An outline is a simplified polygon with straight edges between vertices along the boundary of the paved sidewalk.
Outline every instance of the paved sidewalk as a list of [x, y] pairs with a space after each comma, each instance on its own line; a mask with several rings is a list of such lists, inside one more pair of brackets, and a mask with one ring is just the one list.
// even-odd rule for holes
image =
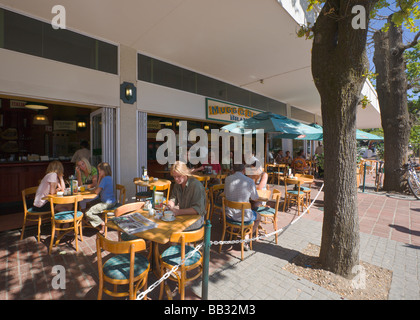
[[[342, 300], [340, 296], [282, 269], [290, 261], [310, 243], [320, 245], [322, 228], [323, 201], [322, 192], [310, 212], [280, 235], [278, 245], [274, 241], [274, 237], [254, 243], [253, 250], [245, 252], [245, 259], [241, 262], [239, 245], [224, 245], [220, 254], [216, 246], [211, 247], [209, 298], [216, 300], [280, 299], [299, 300], [315, 299]], [[29, 229], [23, 241], [19, 240], [20, 230], [0, 232], [0, 300], [96, 299], [98, 284], [95, 241], [95, 232], [88, 230], [84, 232], [84, 240], [80, 245], [79, 253], [74, 252], [74, 240], [62, 244], [53, 250], [53, 254], [48, 255], [49, 231], [47, 225], [43, 230], [41, 243], [36, 243], [35, 229]], [[360, 260], [389, 269], [393, 272], [389, 299], [420, 299], [420, 201], [415, 201], [413, 197], [399, 196], [373, 192], [358, 193], [358, 198], [361, 235], [360, 252]], [[52, 268], [56, 265], [64, 265], [66, 272], [66, 290], [54, 290], [51, 286], [53, 275]], [[281, 212], [279, 218], [279, 227], [286, 226], [297, 217], [293, 209], [285, 213]], [[197, 282], [190, 287], [187, 293], [187, 299], [201, 299], [201, 283]], [[212, 240], [220, 240], [221, 225], [216, 214], [212, 220]], [[150, 274], [148, 284], [152, 284], [157, 278]], [[152, 292], [149, 297], [156, 300], [158, 292]], [[116, 232], [109, 232], [110, 238], [116, 238]], [[312, 192], [312, 199], [317, 192], [316, 187]], [[103, 299], [112, 299], [105, 295]], [[177, 294], [173, 299], [180, 299]]]

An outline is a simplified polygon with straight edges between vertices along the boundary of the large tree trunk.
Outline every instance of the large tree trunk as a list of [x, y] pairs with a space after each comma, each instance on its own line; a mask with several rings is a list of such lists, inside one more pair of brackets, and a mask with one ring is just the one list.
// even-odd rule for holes
[[403, 55], [402, 28], [395, 26], [390, 17], [388, 20], [390, 26], [387, 32], [376, 31], [374, 35], [374, 41], [375, 47], [374, 60], [376, 71], [378, 75], [376, 80], [378, 97], [381, 113], [382, 126], [384, 131], [384, 147], [385, 151], [384, 156], [385, 166], [384, 164], [385, 175], [383, 188], [387, 191], [403, 192], [405, 184], [403, 174], [399, 169], [407, 161], [408, 146], [410, 134], [411, 126], [407, 103], [407, 82], [405, 70], [406, 69]]
[[359, 263], [359, 221], [357, 209], [356, 170], [356, 108], [360, 100], [360, 95], [365, 79], [365, 75], [368, 65], [366, 50], [367, 29], [353, 29], [351, 21], [354, 16], [351, 12], [353, 6], [362, 4], [365, 8], [367, 20], [370, 12], [376, 1], [348, 1], [332, 0], [326, 2], [314, 26], [314, 39], [312, 51], [312, 74], [321, 98], [325, 162], [324, 167], [324, 215], [320, 257], [320, 261], [324, 268], [345, 277], [350, 277], [352, 273], [352, 268]]

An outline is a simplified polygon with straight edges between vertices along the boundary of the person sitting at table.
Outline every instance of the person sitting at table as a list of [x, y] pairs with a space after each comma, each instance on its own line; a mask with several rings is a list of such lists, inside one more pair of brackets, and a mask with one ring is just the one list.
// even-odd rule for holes
[[307, 165], [303, 152], [303, 150], [300, 150], [297, 155], [297, 156], [293, 161], [291, 165], [292, 168], [296, 171], [305, 171], [310, 169], [311, 168]]
[[253, 179], [257, 190], [267, 190], [267, 188], [268, 174], [260, 168], [259, 169], [255, 168], [254, 168], [252, 173], [251, 175], [247, 175], [252, 179]]
[[200, 215], [199, 219], [185, 230], [189, 231], [201, 228], [204, 222], [204, 218], [206, 214], [205, 204], [206, 198], [204, 187], [200, 181], [193, 177], [191, 171], [186, 164], [180, 161], [176, 161], [172, 166], [170, 171], [171, 175], [174, 179], [175, 183], [172, 189], [167, 206], [174, 214], [174, 216], [183, 215]]
[[87, 158], [81, 157], [83, 158], [80, 158], [76, 165], [75, 171], [79, 186], [84, 185], [88, 185], [89, 188], [96, 187], [98, 173], [96, 168], [90, 164]]
[[[47, 200], [42, 200], [49, 195], [53, 195], [57, 193], [57, 191], [65, 191], [65, 183], [63, 178], [64, 172], [64, 168], [61, 162], [56, 160], [49, 163], [45, 175], [41, 181], [36, 192], [35, 198], [33, 204], [32, 210], [38, 212], [50, 211], [51, 209], [50, 202]], [[62, 211], [66, 211], [69, 207], [69, 205], [60, 204], [56, 204], [54, 208], [56, 212]]]
[[286, 151], [285, 155], [282, 159], [282, 163], [287, 164], [291, 164], [292, 162], [292, 157], [290, 155], [290, 151]]
[[82, 147], [76, 151], [72, 157], [71, 162], [76, 163], [77, 163], [80, 158], [85, 158], [89, 160], [90, 162], [91, 155], [90, 148], [89, 150], [89, 145], [88, 141], [84, 140], [83, 139], [80, 143], [80, 147]]
[[114, 192], [112, 177], [112, 172], [111, 168], [109, 164], [105, 162], [101, 162], [98, 166], [99, 176], [98, 180], [98, 184], [94, 192], [98, 195], [100, 195], [100, 199], [98, 198], [95, 202], [85, 214], [87, 220], [94, 228], [101, 227], [100, 232], [103, 233], [105, 229], [105, 223], [99, 216], [103, 211], [113, 207], [117, 201], [115, 197]]
[[274, 159], [276, 163], [280, 163], [278, 164], [282, 163], [284, 157], [283, 155], [283, 151], [281, 150], [279, 150], [276, 155]]
[[[253, 180], [245, 175], [245, 164], [234, 164], [233, 166], [234, 174], [227, 176], [225, 180], [225, 184], [224, 193], [227, 200], [238, 202], [248, 202], [251, 200], [256, 201], [259, 197], [254, 180]], [[254, 221], [253, 234], [258, 228], [261, 217], [256, 211], [249, 209], [245, 209], [244, 216], [244, 222]], [[242, 211], [239, 209], [235, 209], [226, 207], [226, 218], [234, 221], [241, 222], [242, 216]], [[246, 244], [245, 248], [247, 251], [250, 247]]]

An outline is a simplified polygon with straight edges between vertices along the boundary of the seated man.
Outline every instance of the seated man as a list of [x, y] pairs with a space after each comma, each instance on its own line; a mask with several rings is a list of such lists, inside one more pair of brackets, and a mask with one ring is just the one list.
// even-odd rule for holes
[[[258, 195], [255, 183], [251, 178], [245, 176], [245, 164], [234, 164], [233, 166], [234, 174], [228, 176], [225, 180], [225, 187], [224, 191], [226, 199], [230, 201], [241, 202], [248, 202], [251, 200], [257, 200], [259, 196]], [[254, 211], [250, 209], [246, 209], [244, 215], [244, 222], [254, 221], [253, 234], [258, 228], [259, 223], [261, 219], [260, 215]], [[226, 218], [235, 221], [241, 222], [241, 216], [242, 212], [238, 209], [234, 209], [227, 207], [226, 210]]]
[[170, 172], [175, 182], [168, 203], [168, 208], [173, 211], [174, 215], [201, 215], [200, 219], [184, 231], [189, 231], [201, 228], [204, 222], [204, 218], [206, 214], [206, 203], [205, 205], [206, 197], [204, 187], [200, 181], [193, 177], [190, 170], [185, 163], [178, 161], [171, 167]]

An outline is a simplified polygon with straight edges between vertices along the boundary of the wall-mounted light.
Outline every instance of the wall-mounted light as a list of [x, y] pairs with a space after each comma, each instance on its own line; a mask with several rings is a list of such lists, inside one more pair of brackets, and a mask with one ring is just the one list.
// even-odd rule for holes
[[37, 110], [44, 110], [49, 108], [44, 104], [36, 102], [27, 102], [25, 105], [25, 107], [30, 109]]
[[77, 127], [80, 128], [86, 128], [87, 125], [86, 122], [82, 121], [78, 121], [77, 123]]
[[159, 124], [167, 126], [172, 126], [172, 122], [168, 121], [162, 121], [160, 122], [159, 123]]
[[204, 130], [209, 130], [211, 128], [207, 125], [205, 125], [204, 128]]
[[133, 104], [136, 100], [136, 88], [133, 83], [123, 82], [120, 86], [120, 95], [121, 101], [122, 99], [124, 103]]
[[41, 112], [37, 113], [39, 114], [34, 115], [33, 120], [33, 125], [49, 125], [49, 121], [47, 116], [46, 116]]

